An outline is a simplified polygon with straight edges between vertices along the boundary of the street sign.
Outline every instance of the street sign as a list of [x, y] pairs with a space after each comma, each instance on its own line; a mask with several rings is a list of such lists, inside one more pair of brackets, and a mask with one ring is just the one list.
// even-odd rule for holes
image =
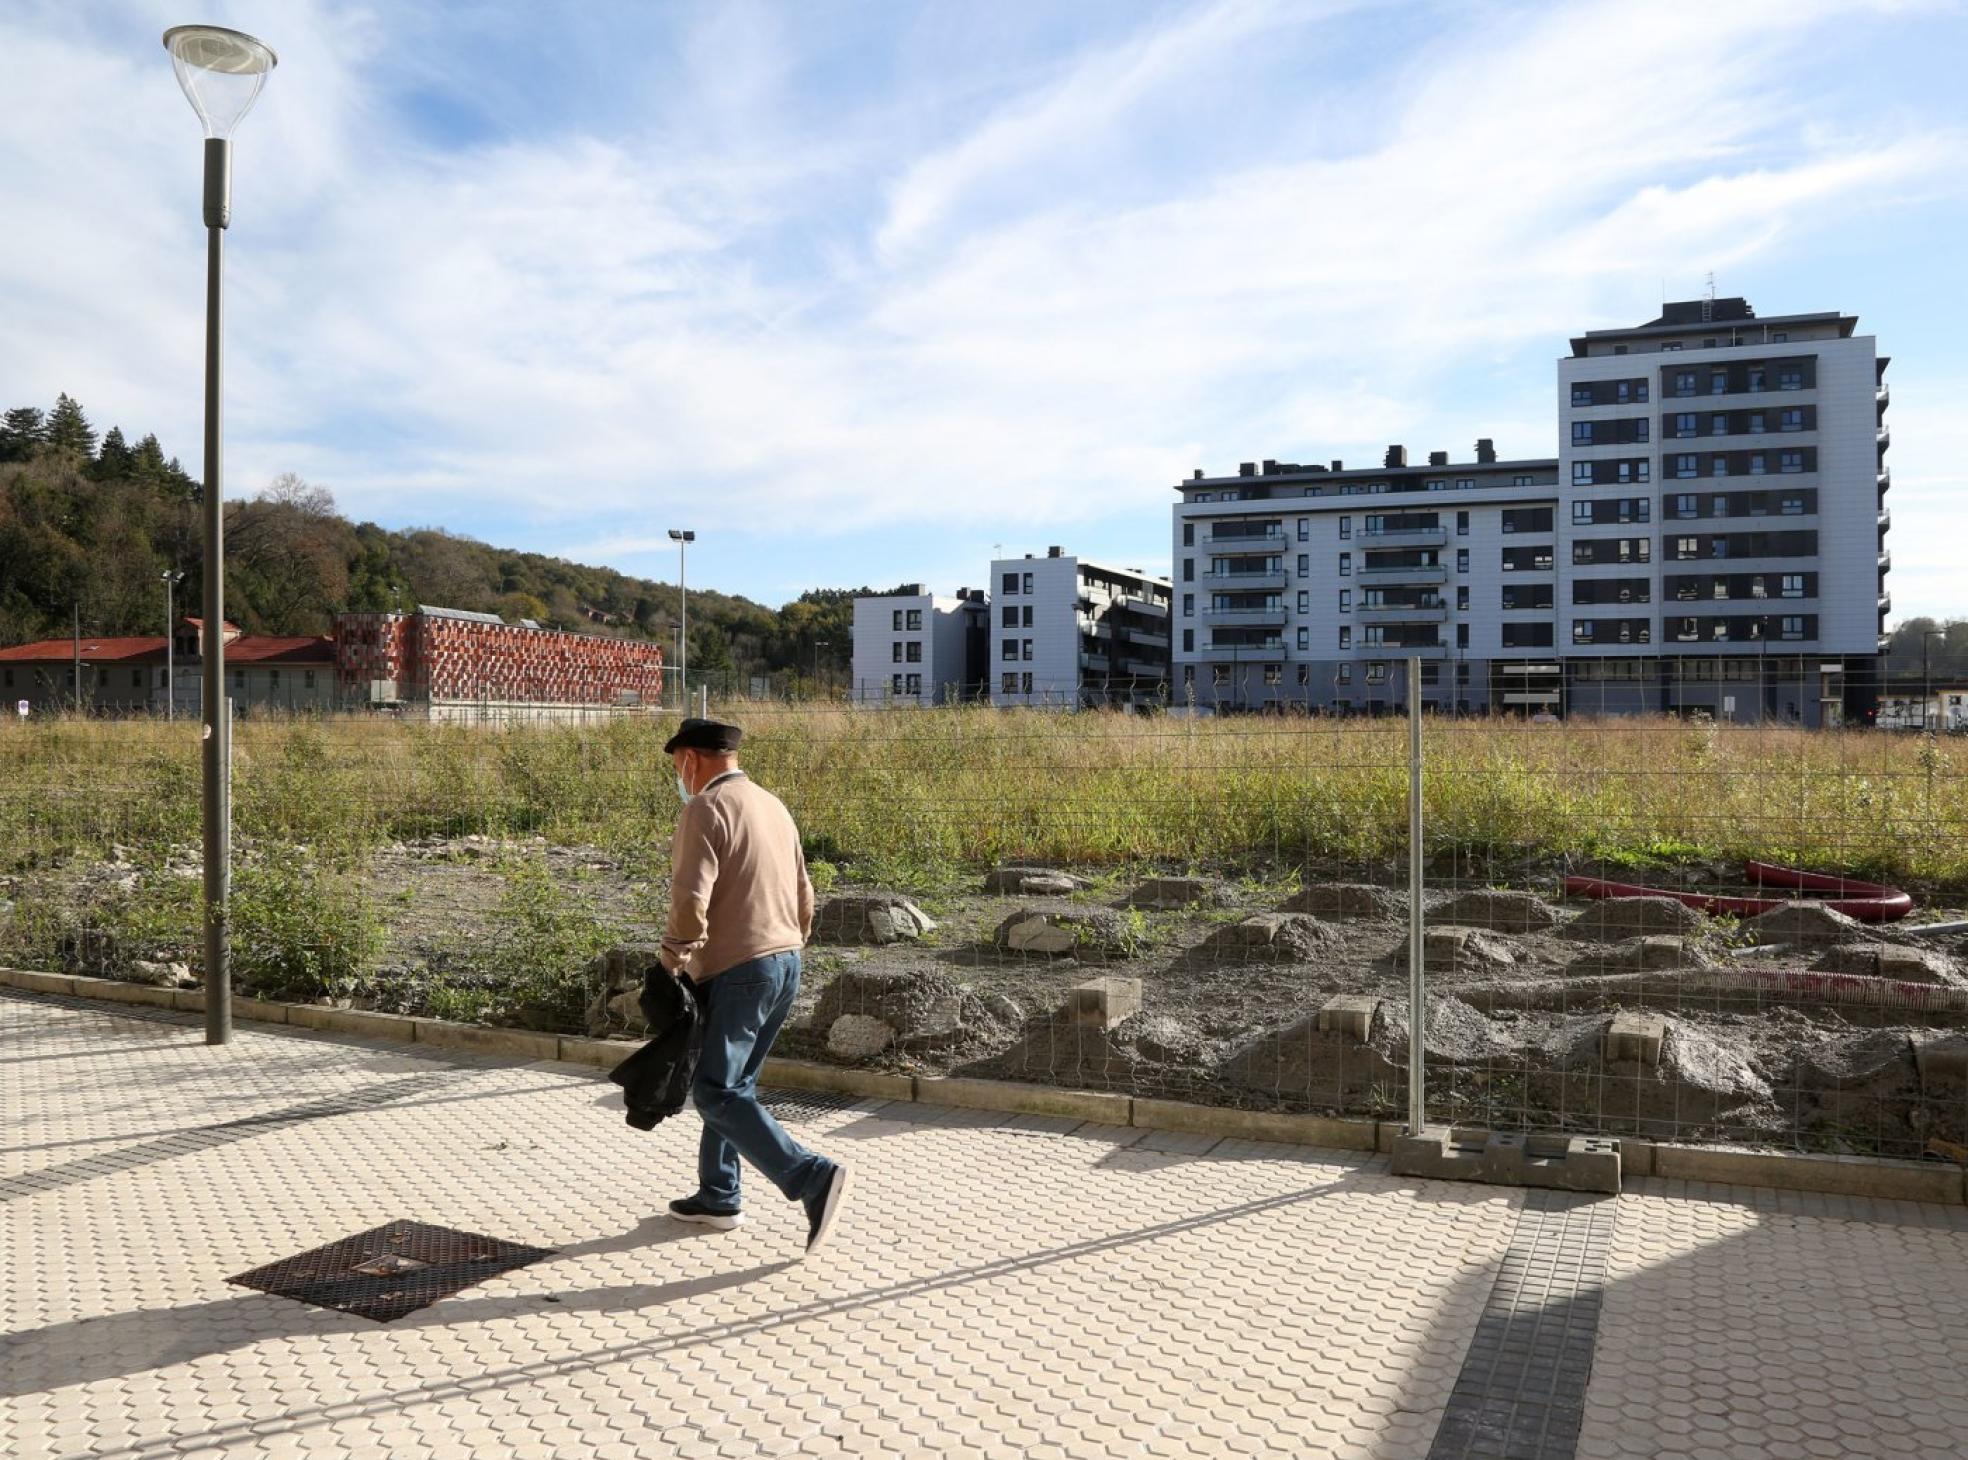
[[22, 699], [17, 702], [17, 715], [23, 719], [29, 717], [31, 706], [30, 701], [26, 699]]

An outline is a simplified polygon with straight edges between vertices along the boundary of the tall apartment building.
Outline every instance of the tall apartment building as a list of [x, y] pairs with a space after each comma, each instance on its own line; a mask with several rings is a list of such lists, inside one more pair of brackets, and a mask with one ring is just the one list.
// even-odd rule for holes
[[1740, 298], [1671, 303], [1648, 325], [1581, 335], [1559, 367], [1560, 456], [1500, 462], [1489, 440], [1478, 441], [1475, 461], [1453, 465], [1441, 451], [1418, 466], [1392, 446], [1378, 469], [1245, 462], [1236, 476], [1182, 481], [1174, 511], [1176, 700], [1228, 712], [1284, 707], [1372, 712], [1405, 703], [1405, 658], [1419, 655], [1425, 706], [1475, 713], [1698, 712], [1735, 719], [1833, 723], [1866, 712], [1886, 606], [1885, 362], [1849, 315], [1813, 314], [1758, 320]]
[[[1702, 710], [1739, 719], [1837, 723], [1868, 709], [1887, 610], [1887, 360], [1851, 316], [1833, 312], [1758, 318], [1743, 298], [1672, 302], [1649, 324], [1582, 334], [1559, 366], [1562, 513], [1573, 534], [1559, 570], [1560, 637], [1570, 659], [1571, 699], [1608, 710]], [[1624, 523], [1615, 504], [1630, 497], [1657, 506], [1653, 523]]]
[[961, 588], [955, 597], [932, 595], [922, 583], [904, 585], [897, 594], [856, 598], [853, 611], [852, 698], [856, 704], [924, 706], [975, 700], [985, 687], [988, 598], [983, 590]]
[[1055, 545], [1045, 555], [993, 560], [990, 579], [997, 593], [991, 615], [989, 688], [995, 704], [1070, 708], [1161, 703], [1170, 690], [1170, 583], [1134, 568], [1120, 568], [1065, 554]]

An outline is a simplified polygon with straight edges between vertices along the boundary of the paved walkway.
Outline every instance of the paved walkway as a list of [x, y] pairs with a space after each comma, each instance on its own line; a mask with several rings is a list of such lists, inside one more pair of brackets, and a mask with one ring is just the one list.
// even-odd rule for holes
[[[1968, 1444], [1968, 1219], [1960, 1209], [1640, 1184], [1627, 1195], [1568, 1214], [1516, 1192], [1392, 1179], [1380, 1162], [1328, 1152], [878, 1103], [788, 1117], [801, 1137], [856, 1166], [859, 1184], [837, 1248], [802, 1264], [796, 1210], [754, 1187], [753, 1222], [732, 1234], [681, 1229], [652, 1214], [689, 1185], [695, 1117], [633, 1133], [594, 1070], [453, 1056], [293, 1031], [244, 1029], [230, 1048], [208, 1049], [192, 1019], [0, 993], [0, 1454], [23, 1456], [598, 1457], [804, 1455], [987, 1456], [1947, 1455]], [[554, 1248], [558, 1253], [386, 1324], [228, 1285], [231, 1276], [400, 1218]], [[1511, 1365], [1564, 1364], [1580, 1340], [1591, 1378], [1580, 1403], [1517, 1439], [1479, 1422]]]

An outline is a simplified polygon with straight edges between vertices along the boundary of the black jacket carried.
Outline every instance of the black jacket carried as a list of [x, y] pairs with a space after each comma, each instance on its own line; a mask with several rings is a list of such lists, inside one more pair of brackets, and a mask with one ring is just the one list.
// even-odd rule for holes
[[647, 969], [638, 1002], [652, 1036], [648, 1043], [609, 1072], [609, 1078], [624, 1089], [628, 1124], [643, 1131], [681, 1110], [687, 1099], [697, 1058], [702, 1012], [697, 994], [683, 980], [657, 965]]

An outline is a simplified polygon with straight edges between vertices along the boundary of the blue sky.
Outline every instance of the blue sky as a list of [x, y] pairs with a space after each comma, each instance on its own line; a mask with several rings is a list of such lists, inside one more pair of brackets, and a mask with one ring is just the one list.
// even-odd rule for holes
[[1166, 567], [1173, 482], [1250, 459], [1374, 461], [1389, 441], [1465, 459], [1478, 435], [1514, 456], [1555, 454], [1555, 358], [1578, 329], [1638, 323], [1714, 280], [1764, 313], [1843, 309], [1892, 356], [1896, 614], [1968, 614], [1968, 331], [1960, 262], [1968, 229], [1968, 109], [1959, 80], [1968, 12], [1952, 0], [1510, 4], [1319, 0], [496, 4], [173, 3], [14, 0], [0, 12], [0, 405], [78, 396], [99, 425], [153, 430], [196, 471], [202, 293], [198, 133], [157, 40], [166, 24], [200, 18], [260, 33], [282, 62], [238, 139], [229, 238], [228, 490], [247, 494], [287, 470], [332, 488], [345, 512], [397, 526], [424, 525], [670, 578], [669, 526], [697, 529], [691, 580], [777, 603], [809, 586], [979, 583], [996, 545]]

